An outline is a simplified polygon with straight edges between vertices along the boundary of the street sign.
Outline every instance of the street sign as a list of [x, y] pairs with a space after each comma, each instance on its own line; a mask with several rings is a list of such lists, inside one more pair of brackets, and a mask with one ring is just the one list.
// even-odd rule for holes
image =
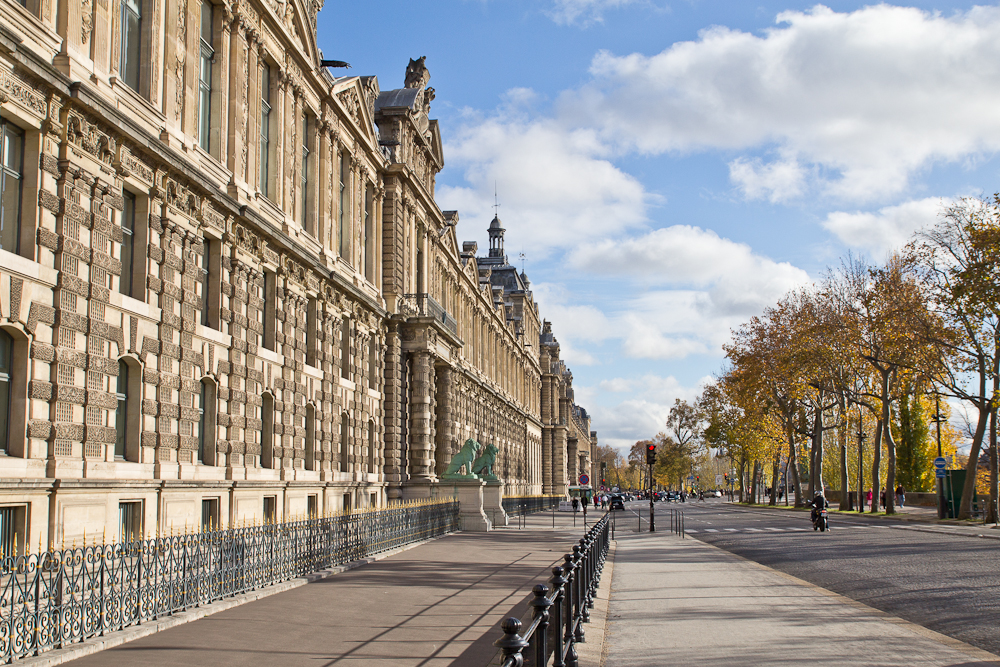
[[689, 474], [688, 481], [694, 481], [694, 476]]
[[723, 476], [721, 475], [716, 475], [715, 478], [715, 484], [720, 487], [723, 483]]
[[585, 474], [581, 474], [578, 479], [579, 479], [579, 484], [582, 485], [586, 485], [588, 484], [590, 480], [589, 476]]
[[938, 469], [943, 469], [946, 467], [947, 463], [946, 459], [943, 457], [936, 457], [933, 462], [934, 467]]
[[947, 472], [945, 469], [941, 468], [937, 468], [935, 472], [937, 478], [944, 478], [947, 476]]

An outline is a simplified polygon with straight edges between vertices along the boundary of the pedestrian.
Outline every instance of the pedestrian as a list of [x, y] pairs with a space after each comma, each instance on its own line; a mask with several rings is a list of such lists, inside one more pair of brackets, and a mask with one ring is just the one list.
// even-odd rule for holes
[[572, 502], [572, 506], [574, 514], [575, 513], [579, 511], [579, 506], [580, 502], [578, 497], [573, 497]]
[[887, 491], [885, 487], [884, 486], [880, 493], [880, 507], [884, 508], [885, 506], [886, 508], [886, 491]]
[[904, 508], [905, 498], [905, 489], [902, 484], [897, 486], [895, 493], [896, 497], [896, 503], [900, 508]]
[[873, 492], [870, 487], [865, 494], [865, 501], [864, 505], [870, 508], [872, 503], [873, 497]]

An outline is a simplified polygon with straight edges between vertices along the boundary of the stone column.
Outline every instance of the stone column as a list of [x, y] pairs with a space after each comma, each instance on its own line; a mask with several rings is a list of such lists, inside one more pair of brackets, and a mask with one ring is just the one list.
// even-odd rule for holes
[[578, 453], [578, 440], [574, 438], [567, 440], [567, 477], [571, 485], [577, 483], [579, 474], [578, 465], [579, 460]]
[[437, 368], [436, 379], [436, 432], [434, 457], [436, 465], [436, 473], [440, 478], [444, 473], [458, 447], [455, 436], [454, 404], [452, 375], [453, 371], [447, 366], [441, 366]]
[[401, 437], [401, 415], [402, 409], [401, 382], [403, 369], [401, 355], [398, 325], [390, 322], [387, 334], [387, 342], [384, 354], [384, 404], [385, 408], [384, 423], [384, 470], [385, 480], [388, 485], [387, 498], [394, 501], [402, 497], [400, 486], [402, 482]]
[[410, 424], [409, 433], [411, 478], [415, 480], [430, 480], [432, 476], [431, 405], [431, 363], [430, 354], [424, 350], [413, 353], [413, 369], [410, 387]]

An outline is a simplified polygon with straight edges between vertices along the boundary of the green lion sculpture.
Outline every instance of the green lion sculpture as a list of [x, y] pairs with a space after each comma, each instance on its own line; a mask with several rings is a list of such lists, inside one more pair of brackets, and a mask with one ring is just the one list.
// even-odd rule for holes
[[472, 473], [487, 481], [499, 481], [493, 472], [493, 469], [498, 449], [494, 444], [490, 443], [485, 445], [484, 450], [472, 465]]
[[[482, 447], [482, 445], [472, 438], [466, 440], [462, 448], [458, 453], [454, 455], [445, 472], [442, 476], [442, 479], [478, 479], [472, 469]], [[465, 475], [459, 471], [464, 467], [468, 470]]]

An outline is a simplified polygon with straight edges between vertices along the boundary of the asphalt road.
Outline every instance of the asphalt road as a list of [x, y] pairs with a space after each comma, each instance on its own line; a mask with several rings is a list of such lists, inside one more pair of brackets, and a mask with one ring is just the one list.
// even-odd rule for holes
[[[664, 532], [669, 529], [668, 509], [683, 509], [688, 536], [776, 569], [995, 654], [1000, 654], [1000, 541], [963, 536], [918, 532], [885, 520], [831, 514], [831, 530], [825, 533], [813, 532], [807, 513], [744, 508], [716, 500], [700, 502], [657, 504], [656, 528]], [[638, 523], [637, 513], [648, 519], [648, 503], [629, 503], [625, 513], [617, 512], [618, 528], [635, 531]]]

